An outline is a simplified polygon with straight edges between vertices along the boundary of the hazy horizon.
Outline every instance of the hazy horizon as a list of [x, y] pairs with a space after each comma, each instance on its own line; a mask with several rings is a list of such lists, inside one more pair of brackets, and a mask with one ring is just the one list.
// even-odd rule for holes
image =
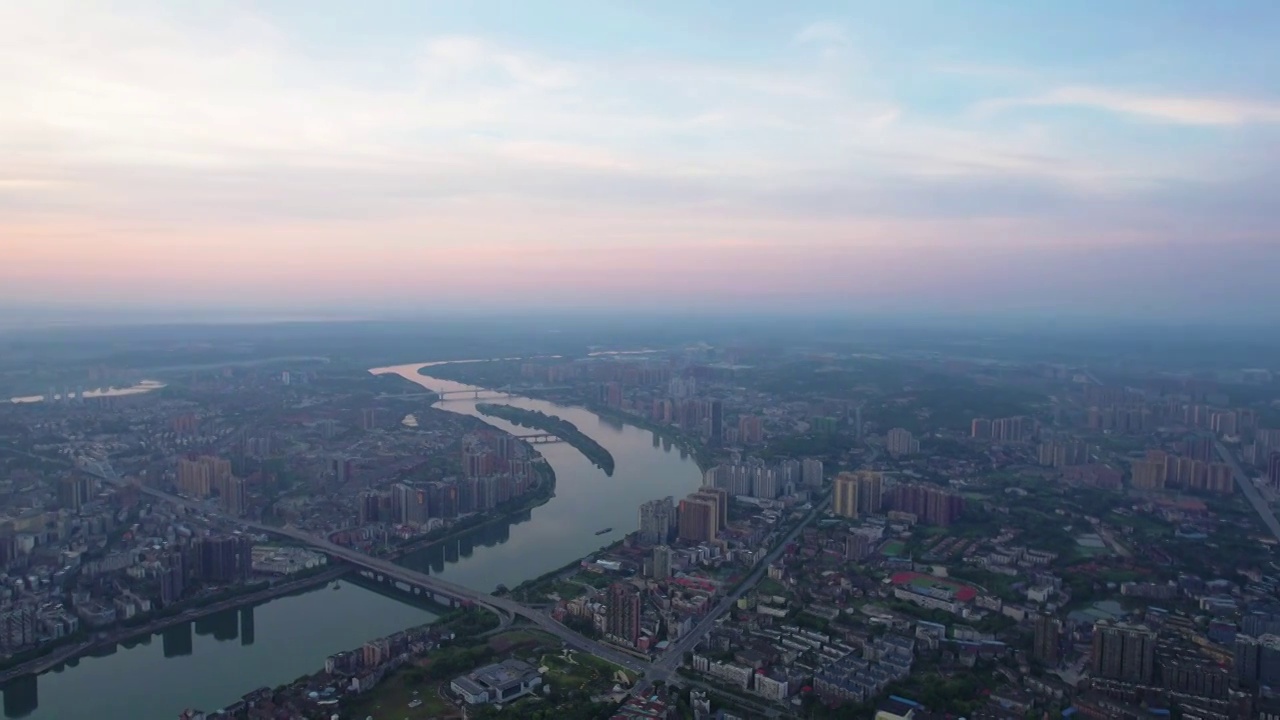
[[1280, 6], [1244, 1], [1228, 12], [1196, 1], [1014, 5], [1006, 3], [744, 3], [702, 7], [673, 2], [417, 3], [272, 2], [198, 6], [148, 0], [111, 3], [51, 1], [0, 5], [0, 80], [0, 304], [10, 325], [66, 322], [69, 317], [380, 319], [442, 314], [562, 312], [833, 314], [1249, 321], [1280, 320], [1280, 216], [1270, 197], [1278, 171], [1280, 53], [1271, 37]]

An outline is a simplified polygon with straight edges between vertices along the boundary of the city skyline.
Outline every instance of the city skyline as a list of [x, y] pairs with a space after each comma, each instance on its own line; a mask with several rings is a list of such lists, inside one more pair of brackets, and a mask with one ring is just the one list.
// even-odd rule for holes
[[325, 312], [372, 315], [419, 306], [437, 311], [541, 307], [886, 312], [1111, 314], [1134, 317], [1276, 317], [1277, 221], [1265, 190], [1275, 178], [1280, 99], [1266, 83], [1280, 64], [1267, 34], [1280, 10], [1264, 3], [1240, 3], [1230, 15], [1196, 2], [1053, 6], [810, 3], [785, 9], [764, 2], [695, 9], [673, 3], [437, 4], [239, 3], [211, 8], [139, 0], [125, 3], [11, 3], [0, 8], [6, 50], [0, 68], [8, 92], [0, 100], [0, 307]]

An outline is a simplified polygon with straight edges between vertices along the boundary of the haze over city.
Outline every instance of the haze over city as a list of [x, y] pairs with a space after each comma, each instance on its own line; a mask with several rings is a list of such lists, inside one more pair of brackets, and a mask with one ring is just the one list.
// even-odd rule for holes
[[0, 5], [0, 247], [0, 305], [14, 315], [81, 311], [371, 316], [392, 311], [588, 308], [997, 313], [1203, 318], [1275, 315], [1280, 248], [1272, 189], [1277, 178], [1276, 7], [1273, 3], [1132, 2], [1120, 7], [1098, 3], [745, 3], [692, 5], [672, 2], [439, 3], [247, 2], [203, 6], [166, 2], [48, 2]]
[[672, 0], [0, 0], [0, 720], [1028, 720], [1278, 720], [1280, 706], [1280, 182], [1280, 5], [1274, 2], [918, 0], [676, 2]]

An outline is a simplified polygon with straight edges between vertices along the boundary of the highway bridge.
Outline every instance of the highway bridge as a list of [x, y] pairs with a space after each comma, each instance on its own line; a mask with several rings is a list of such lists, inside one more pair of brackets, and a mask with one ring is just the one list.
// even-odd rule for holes
[[516, 438], [532, 444], [539, 444], [565, 442], [562, 438], [550, 433], [530, 433], [532, 434], [515, 435]]
[[[241, 518], [232, 517], [210, 509], [202, 503], [177, 496], [143, 485], [136, 485], [140, 492], [170, 503], [200, 512], [206, 515], [256, 531], [289, 538], [322, 551], [333, 558], [342, 560], [366, 571], [365, 575], [376, 580], [396, 582], [420, 591], [445, 604], [470, 603], [497, 614], [503, 627], [510, 625], [515, 617], [521, 617], [544, 631], [557, 637], [574, 649], [591, 654], [616, 664], [639, 675], [646, 674], [649, 663], [618, 649], [611, 648], [572, 631], [545, 614], [507, 598], [496, 597], [407, 568], [385, 559], [374, 557], [295, 528], [270, 526]], [[78, 465], [84, 471], [113, 484], [124, 485], [128, 484], [106, 461], [82, 460]]]

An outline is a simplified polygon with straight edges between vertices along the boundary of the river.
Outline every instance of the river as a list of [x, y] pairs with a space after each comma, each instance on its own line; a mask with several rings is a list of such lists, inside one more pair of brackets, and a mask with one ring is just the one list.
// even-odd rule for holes
[[[279, 685], [321, 668], [327, 655], [432, 619], [430, 612], [344, 581], [342, 590], [319, 589], [266, 602], [251, 609], [217, 614], [118, 647], [111, 654], [85, 657], [37, 677], [16, 681], [3, 689], [4, 718], [63, 720], [91, 717], [100, 720], [173, 720], [185, 706], [212, 711], [259, 687]], [[455, 540], [404, 557], [403, 564], [476, 589], [490, 591], [500, 583], [511, 587], [582, 557], [634, 530], [641, 502], [668, 495], [681, 496], [699, 487], [702, 477], [692, 457], [647, 430], [606, 420], [588, 410], [524, 398], [482, 399], [560, 415], [612, 452], [616, 467], [611, 478], [566, 443], [536, 445], [558, 477], [553, 499], [510, 521], [481, 526]], [[471, 386], [421, 375], [418, 371], [429, 363], [374, 369], [374, 373], [394, 373], [434, 391], [479, 389]], [[505, 421], [480, 415], [472, 398], [439, 402], [441, 409], [472, 415], [505, 430], [519, 430]], [[595, 533], [608, 526], [614, 531], [598, 537]]]

